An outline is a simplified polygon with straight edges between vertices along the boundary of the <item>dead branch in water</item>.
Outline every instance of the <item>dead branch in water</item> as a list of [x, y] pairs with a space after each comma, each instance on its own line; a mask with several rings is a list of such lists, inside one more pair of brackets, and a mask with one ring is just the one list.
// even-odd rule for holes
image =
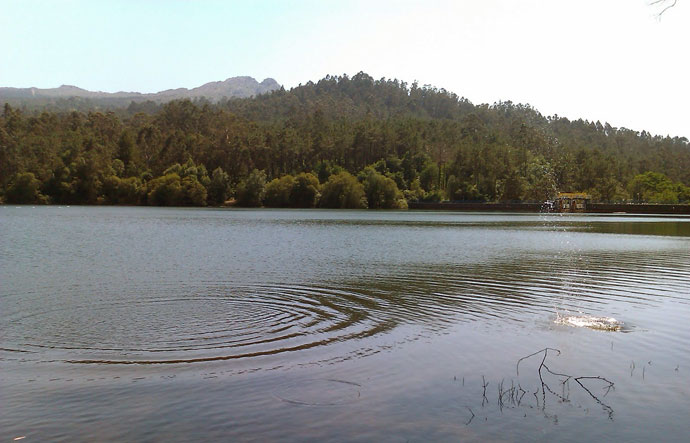
[[561, 352], [561, 351], [557, 349], [553, 348], [548, 348], [548, 347], [531, 354], [521, 358], [517, 361], [516, 368], [517, 374], [519, 377], [519, 366], [522, 361], [539, 354], [543, 352], [544, 353], [544, 357], [542, 360], [542, 364], [543, 364], [547, 356], [549, 350], [551, 350], [557, 352], [559, 356]]
[[467, 407], [467, 408], [470, 412], [472, 414], [470, 418], [465, 424], [465, 425], [469, 425], [472, 421], [474, 419], [475, 415], [471, 408]]
[[673, 7], [677, 4], [677, 0], [656, 0], [650, 2], [650, 5], [659, 5], [663, 6], [663, 9], [657, 14], [657, 18], [659, 18], [660, 19], [663, 14], [669, 9]]
[[[569, 402], [570, 391], [568, 381], [573, 380], [594, 400], [607, 412], [609, 419], [613, 419], [613, 410], [610, 406], [606, 404], [583, 383], [584, 380], [598, 380], [606, 384], [603, 389], [605, 390], [604, 397], [614, 388], [614, 383], [604, 377], [598, 376], [575, 376], [551, 370], [546, 363], [549, 351], [556, 352], [559, 356], [561, 351], [554, 348], [546, 348], [519, 359], [516, 365], [516, 371], [519, 378], [519, 367], [521, 362], [531, 357], [538, 355], [543, 354], [541, 361], [538, 368], [538, 374], [541, 387], [541, 409], [546, 410], [547, 392], [562, 402]], [[562, 394], [555, 392], [544, 379], [545, 373], [561, 378], [560, 382]], [[503, 381], [499, 386], [499, 404], [502, 408], [502, 403], [500, 391], [502, 389]], [[539, 389], [533, 393], [537, 401], [537, 407], [539, 407], [539, 399], [538, 395]], [[566, 393], [566, 385], [568, 393]]]

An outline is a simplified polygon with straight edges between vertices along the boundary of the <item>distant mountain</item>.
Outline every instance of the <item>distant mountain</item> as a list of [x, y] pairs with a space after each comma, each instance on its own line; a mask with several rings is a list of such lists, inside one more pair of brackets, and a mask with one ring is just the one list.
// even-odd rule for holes
[[166, 102], [177, 99], [187, 99], [203, 98], [215, 103], [224, 98], [245, 98], [277, 90], [281, 87], [273, 78], [267, 78], [260, 82], [249, 76], [230, 77], [224, 81], [210, 82], [192, 89], [182, 88], [166, 90], [155, 93], [121, 92], [112, 93], [97, 91], [89, 91], [72, 85], [63, 85], [57, 88], [22, 88], [0, 87], [0, 103], [7, 102], [14, 105], [27, 105], [32, 106], [50, 105], [62, 99], [86, 99], [96, 105], [107, 106], [126, 106], [133, 101], [138, 102], [151, 101], [159, 103]]

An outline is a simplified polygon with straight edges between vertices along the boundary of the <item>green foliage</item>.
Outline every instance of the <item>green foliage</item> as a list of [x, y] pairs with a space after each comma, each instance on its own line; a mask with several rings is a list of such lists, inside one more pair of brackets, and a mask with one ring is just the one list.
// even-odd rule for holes
[[310, 173], [301, 173], [295, 177], [288, 175], [273, 180], [266, 185], [265, 189], [265, 193], [263, 201], [265, 206], [270, 207], [288, 207], [309, 208], [315, 206], [319, 195], [319, 181], [317, 177]]
[[157, 178], [148, 183], [148, 203], [152, 205], [165, 206], [177, 206], [181, 200], [182, 189], [181, 186], [181, 180], [178, 174], [174, 173], [170, 173]]
[[118, 148], [117, 153], [117, 158], [125, 165], [135, 161], [136, 152], [135, 145], [133, 138], [131, 134], [128, 130], [122, 132], [117, 144]]
[[296, 176], [290, 194], [290, 198], [291, 206], [302, 208], [310, 208], [315, 206], [319, 195], [319, 181], [317, 177], [310, 173], [301, 173]]
[[661, 203], [674, 204], [690, 200], [690, 189], [682, 184], [673, 182], [665, 175], [661, 173], [648, 171], [643, 174], [636, 175], [631, 182], [631, 193], [635, 200], [656, 203]]
[[529, 160], [526, 166], [526, 176], [525, 174], [526, 185], [521, 199], [534, 202], [543, 202], [555, 198], [558, 193], [558, 190], [553, 170], [549, 162], [540, 156], [535, 156]]
[[404, 196], [407, 201], [420, 201], [425, 197], [425, 193], [421, 186], [419, 179], [415, 178], [411, 183], [409, 189], [403, 192]]
[[505, 179], [499, 180], [497, 182], [498, 193], [500, 201], [507, 202], [517, 201], [521, 200], [525, 192], [526, 185], [526, 180], [519, 174], [517, 170], [512, 170]]
[[183, 164], [177, 163], [171, 166], [163, 172], [163, 175], [172, 174], [176, 174], [183, 178], [190, 178], [197, 181], [205, 186], [210, 185], [211, 180], [209, 179], [207, 171], [204, 165], [196, 165], [191, 157]]
[[434, 163], [428, 163], [420, 173], [419, 177], [420, 183], [422, 188], [428, 191], [436, 190], [438, 188], [439, 174], [439, 170], [438, 166]]
[[145, 188], [143, 186], [141, 180], [137, 177], [120, 178], [114, 175], [103, 179], [102, 189], [102, 193], [106, 203], [111, 204], [137, 205], [141, 203]]
[[629, 194], [621, 183], [613, 177], [607, 176], [596, 180], [594, 188], [587, 191], [595, 201], [616, 203], [628, 201], [630, 197]]
[[400, 201], [403, 197], [394, 180], [381, 174], [372, 168], [366, 168], [360, 175], [363, 181], [365, 193], [369, 208], [376, 209], [394, 209], [402, 207]]
[[239, 184], [237, 188], [237, 202], [239, 206], [252, 207], [260, 207], [265, 194], [266, 176], [265, 172], [254, 169], [249, 175], [247, 179]]
[[320, 183], [325, 183], [331, 175], [335, 175], [341, 172], [343, 172], [343, 168], [341, 166], [334, 164], [330, 161], [321, 161], [314, 166], [314, 171]]
[[230, 183], [230, 178], [228, 174], [224, 172], [222, 168], [219, 167], [214, 169], [208, 186], [207, 199], [208, 204], [213, 205], [220, 205], [224, 203], [229, 196], [231, 184]]
[[367, 208], [367, 203], [364, 188], [362, 184], [353, 176], [346, 172], [342, 172], [331, 176], [323, 186], [320, 202], [320, 206], [324, 208], [357, 209]]
[[[164, 105], [143, 104], [116, 111], [89, 109], [87, 101], [64, 100], [60, 106], [71, 111], [54, 111], [57, 107], [26, 111], [7, 105], [0, 116], [0, 192], [8, 203], [11, 199], [64, 204], [223, 204], [234, 186], [238, 204], [307, 207], [318, 204], [320, 190], [326, 196], [324, 206], [362, 206], [356, 192], [334, 191], [336, 184], [332, 183], [328, 194], [319, 188], [333, 178], [348, 173], [360, 176], [371, 207], [390, 207], [394, 188], [388, 180], [409, 200], [439, 200], [542, 201], [558, 191], [585, 191], [597, 201], [624, 201], [685, 202], [690, 200], [690, 145], [685, 137], [662, 137], [596, 122], [544, 116], [529, 106], [504, 102], [479, 106], [444, 90], [387, 79], [375, 80], [363, 72], [354, 76], [328, 77], [317, 82], [248, 99], [225, 100], [216, 105], [186, 100], [173, 101]], [[292, 176], [296, 182], [265, 185], [259, 170], [271, 177]], [[648, 175], [651, 170], [664, 175], [664, 180]], [[369, 167], [377, 173], [368, 181]], [[32, 181], [21, 174], [33, 173]]]
[[40, 191], [41, 182], [37, 180], [34, 174], [29, 172], [17, 174], [11, 182], [5, 194], [6, 203], [23, 204], [33, 204], [37, 203], [42, 204], [48, 203], [47, 197], [41, 194]]
[[423, 193], [423, 196], [418, 200], [425, 202], [439, 202], [443, 200], [444, 198], [443, 191], [437, 189], [427, 192]]
[[295, 183], [295, 178], [290, 175], [286, 175], [280, 178], [277, 178], [268, 183], [265, 188], [265, 193], [263, 201], [264, 205], [268, 207], [287, 207], [292, 206], [291, 195], [292, 190]]
[[182, 179], [181, 183], [183, 191], [182, 198], [180, 204], [184, 206], [206, 206], [207, 191], [203, 184], [193, 177], [186, 177]]
[[[482, 201], [486, 200], [485, 196], [481, 193], [479, 189], [477, 184], [473, 182], [472, 177], [468, 180], [463, 180], [458, 183], [457, 189], [454, 195], [456, 200], [475, 201]], [[437, 190], [432, 193], [442, 195], [441, 191]]]
[[161, 206], [205, 206], [207, 193], [203, 185], [193, 176], [187, 176], [182, 178], [176, 173], [170, 172], [163, 176], [155, 179], [148, 183], [148, 200], [149, 204]]
[[111, 164], [111, 168], [113, 172], [113, 176], [114, 175], [121, 178], [125, 171], [125, 164], [119, 159], [114, 159]]
[[454, 175], [450, 175], [448, 178], [446, 183], [445, 196], [447, 200], [455, 200], [459, 190], [460, 190], [460, 182]]

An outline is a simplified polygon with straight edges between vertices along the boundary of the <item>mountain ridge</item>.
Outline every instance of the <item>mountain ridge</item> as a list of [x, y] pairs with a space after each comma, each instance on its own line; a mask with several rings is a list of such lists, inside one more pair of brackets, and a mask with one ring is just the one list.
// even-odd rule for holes
[[114, 92], [92, 91], [81, 88], [77, 86], [64, 84], [56, 88], [42, 88], [30, 87], [26, 88], [0, 87], [0, 102], [33, 101], [74, 98], [96, 99], [103, 100], [114, 99], [118, 101], [124, 100], [137, 102], [144, 101], [165, 102], [177, 99], [185, 99], [204, 98], [212, 102], [217, 102], [224, 98], [245, 98], [270, 92], [281, 88], [280, 84], [274, 79], [269, 77], [259, 82], [251, 76], [237, 76], [228, 78], [222, 81], [213, 81], [191, 89], [183, 88], [168, 89], [152, 93], [143, 93], [132, 91], [120, 91]]

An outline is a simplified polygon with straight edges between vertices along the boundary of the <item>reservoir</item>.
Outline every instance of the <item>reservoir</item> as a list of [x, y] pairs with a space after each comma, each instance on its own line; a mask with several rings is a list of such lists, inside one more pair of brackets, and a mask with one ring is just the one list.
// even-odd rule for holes
[[62, 207], [0, 206], [0, 428], [4, 440], [25, 437], [27, 441], [420, 441], [648, 441], [662, 436], [663, 441], [686, 441], [690, 426], [690, 216], [660, 216], [372, 211], [193, 209], [133, 207]]

